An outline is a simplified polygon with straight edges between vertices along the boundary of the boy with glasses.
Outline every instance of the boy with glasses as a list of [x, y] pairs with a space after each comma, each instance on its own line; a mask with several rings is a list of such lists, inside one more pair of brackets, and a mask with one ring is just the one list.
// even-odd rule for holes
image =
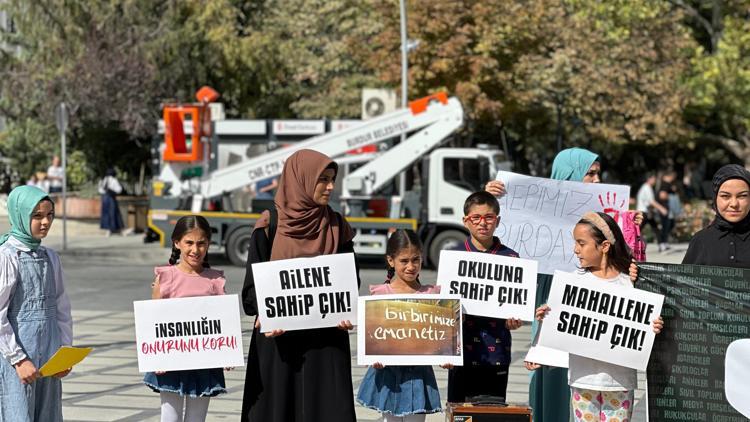
[[[466, 402], [477, 396], [487, 396], [500, 397], [505, 401], [508, 378], [508, 370], [511, 359], [511, 331], [519, 328], [523, 323], [516, 319], [501, 319], [465, 314], [463, 328], [464, 366], [451, 368], [449, 372], [448, 391], [448, 401], [456, 403]], [[495, 237], [494, 233], [500, 220], [499, 213], [499, 203], [493, 195], [485, 191], [472, 193], [465, 201], [463, 223], [471, 235], [454, 250], [493, 254], [514, 257], [519, 257], [518, 253], [502, 244], [499, 238]]]

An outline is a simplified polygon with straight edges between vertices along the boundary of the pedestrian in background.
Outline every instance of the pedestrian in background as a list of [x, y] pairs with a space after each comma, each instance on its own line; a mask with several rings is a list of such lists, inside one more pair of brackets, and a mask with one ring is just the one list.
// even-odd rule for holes
[[677, 187], [675, 183], [676, 178], [676, 174], [673, 170], [669, 170], [662, 176], [659, 187], [657, 197], [657, 201], [660, 206], [666, 209], [667, 213], [659, 212], [660, 228], [658, 239], [659, 245], [659, 252], [665, 251], [670, 249], [669, 242], [669, 238], [674, 227], [676, 215], [682, 210], [676, 209], [679, 205], [681, 209], [677, 195]]
[[[203, 216], [191, 215], [182, 217], [176, 223], [171, 237], [172, 243], [172, 253], [167, 266], [159, 266], [154, 269], [155, 277], [152, 287], [152, 299], [159, 299], [202, 296], [224, 295], [226, 282], [223, 272], [211, 268], [206, 259], [212, 231], [208, 222]], [[160, 371], [147, 373], [144, 378], [144, 383], [154, 391], [161, 394], [161, 422], [201, 422], [206, 420], [210, 398], [226, 392], [224, 373], [222, 368], [210, 368], [179, 371]]]
[[122, 186], [116, 176], [115, 169], [109, 168], [106, 172], [104, 177], [98, 182], [98, 192], [101, 196], [101, 207], [100, 228], [106, 230], [106, 236], [110, 236], [113, 233], [120, 233], [124, 236], [131, 232], [128, 230], [123, 230], [124, 225], [118, 202], [116, 197], [123, 192]]
[[65, 290], [62, 267], [58, 255], [51, 249], [41, 246], [42, 239], [46, 238], [54, 218], [54, 205], [46, 192], [32, 186], [20, 186], [12, 190], [8, 198], [8, 215], [12, 229], [0, 237], [0, 351], [3, 357], [0, 361], [0, 419], [4, 421], [23, 422], [57, 422], [63, 420], [62, 407], [62, 386], [61, 379], [69, 373], [68, 369], [52, 376], [42, 377], [38, 370], [63, 346], [70, 346], [72, 342], [72, 321], [70, 301]]
[[49, 183], [49, 193], [58, 193], [62, 192], [64, 172], [64, 170], [61, 165], [61, 162], [59, 156], [54, 156], [52, 160], [52, 164], [47, 169], [46, 177]]

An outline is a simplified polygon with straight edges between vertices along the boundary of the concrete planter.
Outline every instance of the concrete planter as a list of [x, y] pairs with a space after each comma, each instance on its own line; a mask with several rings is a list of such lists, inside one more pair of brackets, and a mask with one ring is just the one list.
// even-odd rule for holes
[[[65, 210], [68, 218], [83, 219], [99, 219], [101, 212], [101, 200], [98, 198], [83, 198], [72, 196], [67, 196]], [[55, 208], [58, 216], [62, 216], [62, 198], [58, 195], [55, 199]]]

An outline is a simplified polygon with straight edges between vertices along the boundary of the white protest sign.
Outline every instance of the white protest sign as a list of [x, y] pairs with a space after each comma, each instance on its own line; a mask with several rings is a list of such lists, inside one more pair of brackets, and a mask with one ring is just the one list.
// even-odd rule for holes
[[260, 322], [262, 332], [268, 332], [276, 329], [293, 330], [334, 327], [344, 320], [356, 322], [358, 289], [356, 268], [353, 253], [324, 255], [316, 257], [291, 259], [252, 264]]
[[357, 361], [359, 365], [369, 365], [377, 362], [387, 365], [440, 365], [444, 364], [463, 365], [461, 298], [457, 295], [437, 294], [401, 294], [399, 295], [378, 295], [359, 298], [359, 309], [357, 335]]
[[568, 368], [569, 364], [569, 354], [566, 352], [551, 348], [539, 345], [538, 342], [539, 337], [543, 323], [543, 320], [540, 324], [535, 337], [524, 359], [525, 362], [530, 362], [548, 366], [557, 367]]
[[501, 219], [495, 234], [509, 247], [519, 253], [520, 257], [539, 261], [539, 273], [552, 274], [555, 270], [574, 271], [578, 262], [573, 251], [574, 245], [572, 232], [575, 225], [585, 213], [591, 211], [604, 212], [614, 216], [628, 209], [628, 205], [630, 190], [629, 186], [563, 181], [527, 176], [505, 171], [499, 171], [496, 179], [505, 182], [506, 194], [500, 199], [501, 211]]
[[574, 354], [640, 370], [646, 369], [655, 337], [651, 323], [658, 318], [665, 296], [600, 280], [591, 280], [581, 275], [556, 271], [553, 280], [548, 302], [551, 309], [544, 319], [539, 336], [539, 345], [553, 348]]
[[491, 254], [461, 251], [452, 251], [442, 250], [440, 256], [440, 260], [436, 282], [444, 293], [457, 294], [462, 297], [462, 304], [467, 314], [498, 318], [515, 318], [527, 321], [533, 321], [537, 279], [537, 261]]
[[218, 295], [194, 297], [137, 301], [133, 302], [139, 372], [235, 367], [244, 365], [238, 295]]
[[736, 410], [746, 417], [750, 418], [750, 391], [748, 391], [748, 380], [750, 380], [750, 339], [741, 339], [733, 342], [727, 347], [725, 362], [725, 392], [727, 400]]

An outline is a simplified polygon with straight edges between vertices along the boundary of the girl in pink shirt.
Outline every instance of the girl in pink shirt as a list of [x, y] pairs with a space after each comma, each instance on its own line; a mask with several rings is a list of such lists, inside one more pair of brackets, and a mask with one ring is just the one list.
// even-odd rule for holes
[[[173, 244], [169, 265], [155, 268], [155, 279], [152, 285], [152, 299], [220, 295], [225, 294], [225, 279], [222, 271], [209, 268], [206, 258], [211, 236], [211, 229], [208, 222], [204, 217], [193, 215], [180, 218], [175, 225], [171, 239]], [[150, 372], [145, 375], [144, 383], [161, 396], [161, 422], [186, 421], [205, 421], [207, 413], [210, 397], [226, 392], [225, 381], [222, 368], [203, 369], [166, 372], [162, 371]]]
[[[383, 422], [424, 422], [427, 414], [441, 412], [440, 398], [434, 373], [431, 366], [385, 366], [380, 363], [375, 363], [368, 370], [359, 388], [357, 399], [361, 405], [381, 412]], [[416, 233], [411, 230], [397, 230], [390, 237], [386, 246], [386, 258], [388, 271], [386, 283], [369, 287], [371, 295], [394, 294], [436, 294], [440, 292], [440, 286], [422, 285], [419, 280], [422, 261], [422, 245]]]

